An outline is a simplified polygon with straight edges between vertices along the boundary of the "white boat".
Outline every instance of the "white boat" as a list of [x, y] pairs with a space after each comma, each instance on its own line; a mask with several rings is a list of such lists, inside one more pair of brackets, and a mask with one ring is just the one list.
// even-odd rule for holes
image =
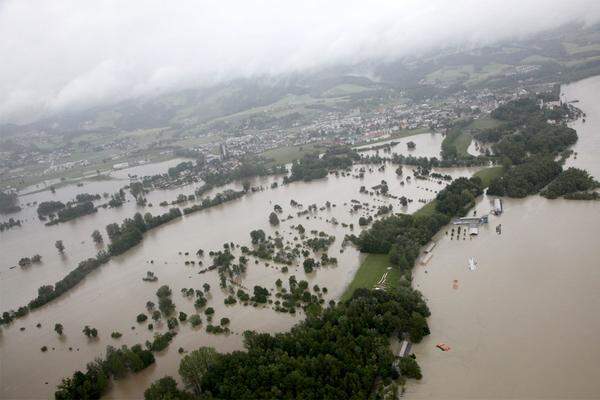
[[477, 263], [473, 257], [471, 257], [470, 259], [469, 257], [468, 266], [469, 270], [476, 270], [477, 266]]

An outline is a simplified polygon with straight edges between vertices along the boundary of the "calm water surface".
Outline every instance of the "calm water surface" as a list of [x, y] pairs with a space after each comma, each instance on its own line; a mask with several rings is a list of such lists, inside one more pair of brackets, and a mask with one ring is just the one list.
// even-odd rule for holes
[[[317, 228], [337, 237], [328, 254], [338, 258], [339, 266], [323, 268], [308, 275], [296, 264], [284, 275], [278, 266], [250, 262], [242, 283], [249, 288], [257, 284], [273, 289], [276, 278], [286, 281], [290, 274], [329, 289], [327, 300], [340, 297], [359, 265], [362, 257], [354, 248], [341, 246], [344, 234], [360, 232], [356, 221], [367, 212], [350, 213], [350, 199], [368, 203], [374, 209], [383, 204], [394, 204], [394, 211], [413, 212], [422, 206], [416, 199], [431, 200], [444, 185], [434, 181], [413, 181], [402, 186], [392, 167], [380, 171], [367, 169], [364, 179], [354, 178], [360, 167], [354, 167], [353, 175], [335, 176], [309, 183], [299, 182], [245, 196], [241, 199], [182, 218], [146, 234], [143, 243], [94, 272], [68, 294], [2, 330], [0, 337], [0, 398], [50, 398], [60, 380], [104, 353], [106, 345], [137, 344], [152, 338], [152, 333], [134, 321], [148, 300], [156, 301], [155, 291], [163, 283], [171, 286], [177, 310], [193, 314], [193, 304], [178, 293], [182, 287], [200, 288], [206, 281], [212, 286], [208, 305], [216, 308], [215, 320], [225, 316], [231, 318], [232, 335], [206, 335], [204, 325], [195, 330], [184, 324], [168, 349], [158, 355], [156, 364], [113, 385], [108, 398], [141, 398], [145, 389], [154, 380], [165, 375], [177, 376], [179, 346], [187, 350], [209, 345], [222, 352], [241, 349], [241, 332], [247, 329], [269, 332], [286, 331], [305, 316], [274, 313], [273, 309], [223, 305], [226, 294], [219, 289], [217, 272], [197, 275], [198, 267], [185, 266], [183, 261], [197, 258], [181, 256], [179, 252], [220, 249], [225, 241], [248, 246], [250, 229], [263, 229], [273, 236], [276, 230], [268, 224], [268, 215], [276, 204], [283, 206], [283, 216], [294, 216], [276, 228], [291, 244], [295, 235], [290, 226], [301, 222], [308, 231]], [[600, 348], [597, 344], [600, 324], [594, 314], [600, 305], [597, 238], [600, 233], [600, 203], [556, 201], [533, 197], [525, 200], [506, 201], [506, 213], [485, 228], [478, 239], [452, 242], [442, 231], [434, 256], [427, 267], [416, 267], [414, 284], [427, 296], [433, 315], [430, 321], [432, 335], [414, 349], [425, 373], [422, 382], [408, 386], [410, 397], [478, 397], [589, 396], [600, 392], [600, 383], [590, 377], [600, 375]], [[36, 219], [35, 207], [26, 207], [18, 217], [25, 220], [25, 226], [0, 234], [0, 309], [14, 308], [32, 299], [40, 285], [55, 282], [72, 270], [81, 259], [94, 255], [98, 249], [90, 239], [91, 232], [139, 212], [165, 213], [158, 203], [175, 199], [179, 193], [192, 194], [195, 185], [175, 190], [150, 192], [148, 199], [155, 207], [138, 208], [131, 199], [119, 210], [104, 210], [65, 224], [46, 227]], [[566, 96], [576, 96], [589, 118], [580, 131], [578, 160], [569, 160], [600, 175], [598, 155], [586, 152], [599, 142], [585, 136], [594, 134], [594, 103], [600, 79], [580, 82], [565, 88]], [[54, 199], [67, 200], [82, 192], [111, 193], [128, 182], [126, 171], [114, 175], [121, 180], [90, 183], [82, 188], [68, 187], [59, 189]], [[414, 156], [438, 156], [442, 135], [424, 134], [398, 140], [392, 151], [409, 154], [405, 143], [412, 139], [417, 145]], [[359, 186], [372, 187], [385, 179], [392, 194], [415, 199], [403, 210], [396, 200], [358, 193]], [[299, 218], [289, 202], [293, 199], [306, 206], [330, 201], [337, 206]], [[21, 257], [41, 253], [44, 263], [26, 269], [12, 268]], [[100, 339], [90, 341], [80, 332], [85, 324], [98, 328]], [[42, 201], [51, 197], [48, 192], [30, 195], [21, 202]], [[477, 169], [444, 170], [455, 177], [472, 175]], [[158, 283], [147, 283], [140, 280], [149, 269], [159, 277]], [[62, 239], [67, 249], [65, 257], [58, 256], [53, 242]], [[479, 215], [490, 210], [489, 199], [483, 197], [477, 205]], [[477, 271], [467, 271], [466, 262], [473, 255], [481, 265]], [[273, 180], [281, 182], [281, 176], [255, 180], [253, 184], [268, 187]], [[52, 331], [56, 321], [65, 325], [65, 337], [61, 339]], [[453, 348], [446, 354], [433, 347], [442, 340]], [[331, 219], [356, 225], [354, 230], [330, 223]], [[157, 174], [172, 165], [144, 166]], [[497, 237], [493, 229], [496, 223], [503, 223], [503, 234]], [[109, 337], [114, 330], [124, 334], [118, 341]], [[452, 289], [453, 279], [458, 279], [459, 289]], [[234, 183], [227, 186], [238, 190], [242, 184]], [[49, 347], [47, 354], [38, 350], [45, 345]], [[410, 168], [404, 167], [405, 175], [412, 175]], [[159, 326], [156, 331], [165, 333], [166, 327]]]
[[[583, 202], [560, 200], [546, 200], [538, 195], [522, 200], [504, 200], [505, 213], [498, 218], [494, 217], [475, 240], [452, 240], [443, 230], [436, 239], [438, 244], [428, 265], [415, 267], [414, 284], [427, 298], [432, 315], [429, 320], [431, 335], [413, 349], [425, 375], [422, 381], [408, 384], [406, 398], [598, 398], [600, 394], [600, 321], [598, 314], [600, 300], [600, 202]], [[585, 168], [600, 180], [600, 76], [565, 86], [563, 92], [568, 100], [578, 99], [580, 108], [587, 113], [586, 124], [579, 120], [572, 125], [579, 133], [579, 140], [574, 149], [579, 155], [568, 160], [567, 164]], [[476, 206], [477, 214], [489, 213], [491, 200], [484, 196]], [[472, 272], [467, 267], [469, 257], [475, 257], [480, 267]], [[445, 343], [452, 348], [444, 353], [434, 347], [439, 343]], [[502, 235], [496, 235], [494, 227], [502, 223]]]
[[[308, 231], [315, 229], [337, 237], [328, 254], [339, 259], [337, 266], [323, 268], [307, 276], [299, 265], [292, 265], [289, 273], [283, 274], [278, 267], [251, 259], [242, 284], [251, 289], [256, 283], [271, 289], [278, 277], [285, 281], [291, 275], [329, 289], [326, 300], [339, 298], [360, 264], [361, 255], [349, 246], [342, 251], [342, 240], [346, 234], [359, 232], [358, 218], [367, 211], [350, 213], [350, 200], [355, 199], [368, 204], [372, 211], [381, 205], [392, 204], [397, 211], [413, 212], [422, 206], [418, 199], [431, 200], [445, 185], [435, 181], [411, 181], [402, 186], [392, 166], [382, 171], [367, 169], [364, 179], [356, 178], [359, 167], [354, 167], [354, 172], [346, 176], [331, 175], [324, 179], [308, 183], [300, 182], [251, 194], [232, 202], [190, 215], [147, 233], [143, 243], [94, 272], [75, 288], [59, 299], [4, 328], [0, 336], [0, 398], [43, 398], [51, 396], [60, 380], [104, 353], [107, 345], [137, 344], [152, 338], [153, 333], [135, 322], [135, 315], [144, 311], [147, 300], [156, 301], [155, 291], [164, 284], [171, 286], [177, 310], [193, 314], [193, 303], [181, 296], [180, 289], [186, 287], [201, 288], [206, 281], [212, 287], [208, 305], [216, 309], [215, 320], [230, 317], [233, 334], [217, 336], [206, 334], [203, 326], [194, 330], [185, 323], [167, 350], [158, 355], [155, 365], [114, 385], [108, 397], [121, 398], [140, 398], [151, 382], [167, 374], [175, 376], [181, 355], [176, 351], [180, 347], [190, 350], [207, 344], [223, 352], [241, 349], [241, 332], [247, 329], [269, 332], [286, 331], [305, 316], [274, 313], [272, 309], [223, 305], [227, 293], [220, 290], [216, 271], [201, 275], [197, 274], [198, 267], [185, 266], [183, 262], [197, 258], [182, 256], [179, 252], [195, 253], [200, 247], [206, 251], [221, 249], [225, 241], [249, 246], [249, 231], [261, 228], [273, 236], [276, 230], [269, 225], [268, 216], [276, 203], [283, 207], [282, 224], [276, 229], [292, 244], [295, 233], [289, 226], [302, 223]], [[89, 236], [94, 229], [103, 230], [107, 224], [132, 216], [136, 211], [157, 213], [167, 212], [158, 203], [175, 199], [179, 193], [191, 194], [195, 187], [191, 186], [175, 190], [150, 192], [148, 199], [155, 207], [139, 208], [132, 199], [118, 210], [106, 210], [63, 224], [46, 227], [36, 218], [35, 206], [27, 207], [17, 217], [26, 220], [24, 226], [0, 234], [0, 308], [4, 310], [25, 304], [36, 295], [39, 286], [57, 281], [73, 269], [80, 260], [94, 255], [98, 249]], [[55, 196], [47, 192], [28, 195], [21, 202], [42, 201], [49, 198], [67, 201], [80, 192], [111, 193], [126, 184], [127, 180], [88, 183], [80, 188], [71, 186], [59, 189]], [[415, 199], [407, 208], [402, 209], [397, 200], [359, 193], [360, 186], [371, 187], [387, 180], [391, 193]], [[439, 135], [424, 134], [411, 137], [417, 144], [414, 155], [438, 155], [441, 139]], [[336, 207], [298, 218], [296, 214], [299, 210], [289, 206], [292, 198], [305, 206], [316, 204], [320, 207], [330, 200]], [[21, 257], [42, 254], [43, 264], [11, 269]], [[85, 324], [99, 329], [99, 340], [88, 340], [81, 332]], [[463, 168], [443, 171], [454, 176], [470, 176], [476, 169]], [[272, 181], [281, 182], [281, 176], [254, 180], [253, 184], [269, 187]], [[65, 242], [66, 256], [60, 257], [53, 244], [58, 238]], [[147, 283], [141, 279], [150, 269], [159, 277], [158, 283]], [[65, 338], [59, 338], [52, 329], [57, 321], [65, 326]], [[124, 336], [118, 340], [109, 338], [112, 331], [120, 331]], [[406, 138], [394, 151], [406, 152]], [[341, 222], [357, 225], [353, 230], [342, 227]], [[44, 344], [50, 349], [45, 354], [39, 350]], [[412, 175], [411, 168], [405, 167], [404, 175]], [[154, 331], [165, 332], [167, 328], [161, 325]], [[240, 182], [226, 187], [240, 189]], [[341, 223], [337, 225], [331, 223], [332, 217]], [[211, 265], [207, 255], [202, 261]], [[124, 170], [118, 177], [127, 178]], [[289, 214], [295, 218], [283, 221]]]

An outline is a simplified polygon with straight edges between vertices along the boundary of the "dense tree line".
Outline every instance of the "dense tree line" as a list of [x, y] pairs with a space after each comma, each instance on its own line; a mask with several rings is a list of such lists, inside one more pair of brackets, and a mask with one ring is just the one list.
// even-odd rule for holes
[[521, 198], [538, 192], [560, 174], [562, 170], [561, 165], [550, 157], [535, 157], [524, 163], [512, 167], [501, 176], [494, 179], [490, 184], [487, 193], [491, 195]]
[[439, 213], [435, 213], [430, 216], [424, 216], [414, 217], [410, 215], [405, 215], [391, 216], [376, 222], [373, 225], [369, 230], [363, 232], [358, 239], [357, 243], [362, 252], [390, 254], [390, 262], [399, 269], [401, 273], [409, 272], [419, 254], [420, 248], [430, 240], [440, 228], [449, 222], [449, 217]]
[[190, 161], [185, 161], [187, 162], [182, 162], [178, 164], [174, 167], [168, 168], [167, 172], [170, 177], [175, 177], [179, 175], [181, 173], [185, 171], [191, 171], [194, 167], [194, 163]]
[[222, 167], [214, 164], [210, 170], [206, 168], [206, 162], [204, 158], [201, 154], [193, 154], [196, 160], [195, 164], [189, 161], [183, 162], [174, 167], [170, 168], [166, 174], [159, 174], [151, 176], [144, 176], [141, 181], [145, 192], [157, 184], [171, 183], [182, 184], [186, 184], [195, 183], [202, 179], [207, 187], [215, 187], [222, 186], [236, 180], [244, 179], [253, 177], [287, 173], [285, 166], [267, 166], [267, 161], [256, 157], [246, 157], [242, 159], [240, 165], [232, 169]]
[[146, 368], [155, 362], [154, 356], [150, 350], [144, 350], [140, 344], [128, 348], [124, 345], [118, 349], [111, 346], [107, 347], [105, 359], [97, 359], [93, 362], [87, 365], [86, 372], [76, 371], [72, 377], [63, 379], [56, 389], [55, 396], [55, 400], [88, 399], [99, 399], [108, 389], [111, 378], [118, 380], [125, 377], [129, 372], [136, 373]]
[[69, 221], [78, 218], [82, 216], [91, 214], [96, 212], [98, 210], [90, 200], [85, 202], [73, 205], [60, 209], [57, 213], [57, 217], [46, 224], [47, 225], [53, 225]]
[[242, 191], [226, 190], [222, 192], [217, 194], [213, 198], [208, 197], [203, 199], [200, 204], [196, 204], [190, 207], [183, 209], [183, 214], [186, 215], [199, 211], [231, 201], [242, 197], [246, 192]]
[[575, 168], [568, 168], [567, 170], [563, 171], [550, 183], [546, 189], [541, 192], [542, 196], [552, 199], [569, 194], [572, 194], [578, 192], [585, 192], [598, 187], [599, 183], [592, 178], [587, 171]]
[[120, 226], [115, 226], [116, 224], [107, 225], [107, 233], [111, 241], [108, 247], [108, 250], [111, 256], [122, 254], [139, 243], [143, 240], [143, 233], [149, 230], [169, 222], [182, 216], [180, 208], [172, 208], [166, 213], [157, 216], [147, 213], [142, 217], [141, 213], [136, 213], [133, 219], [125, 219]]
[[[540, 109], [537, 98], [523, 98], [508, 103], [499, 107], [491, 113], [492, 117], [505, 122], [502, 126], [485, 130], [476, 135], [477, 140], [486, 143], [494, 143], [493, 148], [495, 156], [507, 158], [514, 164], [519, 164], [527, 161], [530, 155], [539, 155], [543, 154], [550, 155], [557, 154], [577, 142], [577, 134], [575, 130], [566, 126], [563, 122], [567, 119], [573, 117], [573, 111], [566, 105], [551, 110], [545, 109]], [[556, 123], [548, 123], [549, 119]]]
[[69, 203], [81, 203], [99, 200], [101, 199], [101, 195], [99, 194], [79, 193], [81, 194], [77, 194], [74, 201]]
[[143, 218], [139, 212], [135, 214], [133, 219], [127, 218], [120, 226], [117, 224], [109, 224], [107, 227], [107, 233], [111, 241], [108, 247], [108, 251], [100, 251], [97, 256], [80, 262], [76, 268], [59, 281], [52, 285], [43, 285], [38, 290], [38, 296], [29, 302], [28, 306], [20, 307], [17, 312], [7, 311], [2, 315], [8, 318], [2, 318], [0, 322], [5, 323], [9, 323], [15, 317], [23, 316], [31, 309], [38, 308], [53, 300], [72, 288], [85, 278], [88, 274], [110, 260], [111, 256], [121, 254], [139, 243], [143, 238], [143, 232], [152, 229], [182, 216], [180, 209], [175, 208], [164, 214], [157, 216], [153, 216], [148, 212]]
[[205, 182], [214, 186], [222, 186], [233, 181], [246, 179], [259, 176], [264, 176], [282, 174], [288, 173], [284, 165], [267, 167], [264, 162], [254, 159], [250, 160], [243, 160], [239, 166], [233, 170], [213, 173], [204, 174], [202, 178]]
[[474, 206], [476, 197], [483, 194], [483, 185], [481, 179], [477, 177], [467, 178], [462, 177], [455, 180], [443, 190], [439, 192], [436, 198], [436, 210], [441, 213], [451, 217], [456, 216], [464, 216], [468, 209]]
[[29, 302], [29, 308], [33, 310], [42, 306], [63, 294], [79, 283], [88, 274], [109, 260], [109, 255], [105, 252], [101, 251], [96, 258], [90, 258], [79, 263], [77, 267], [54, 285], [47, 285], [41, 286], [38, 290], [38, 295], [36, 298]]
[[582, 170], [562, 172], [561, 164], [555, 160], [558, 155], [563, 153], [578, 140], [576, 131], [566, 126], [567, 121], [581, 114], [578, 110], [566, 104], [550, 109], [540, 107], [539, 99], [531, 97], [512, 101], [499, 107], [491, 113], [493, 117], [504, 122], [502, 126], [482, 131], [475, 137], [482, 142], [492, 143], [495, 156], [500, 157], [505, 168], [504, 174], [492, 181], [488, 189], [488, 194], [521, 198], [538, 192], [550, 183], [550, 187], [544, 193], [547, 197], [552, 198], [573, 193], [580, 188], [589, 188], [591, 178]]
[[425, 169], [438, 168], [447, 168], [451, 167], [487, 165], [496, 160], [492, 157], [483, 156], [464, 158], [466, 159], [439, 159], [436, 157], [417, 157], [410, 155], [406, 155], [395, 153], [393, 153], [391, 157], [382, 157], [378, 155], [369, 155], [361, 157], [360, 163], [365, 164], [380, 164], [389, 162], [395, 165], [408, 165], [417, 166]]
[[40, 203], [39, 202], [37, 209], [38, 216], [42, 217], [47, 215], [52, 214], [64, 208], [65, 208], [65, 204], [59, 201], [45, 201]]
[[0, 222], [0, 232], [2, 232], [18, 226], [19, 228], [21, 225], [21, 220], [17, 219], [16, 221], [14, 218], [9, 218], [8, 221], [2, 222]]
[[284, 183], [288, 183], [296, 181], [310, 181], [316, 179], [324, 178], [327, 174], [329, 170], [350, 168], [354, 161], [360, 160], [360, 155], [349, 147], [338, 146], [330, 148], [320, 157], [318, 154], [308, 154], [293, 163], [290, 176], [284, 178]]
[[18, 204], [18, 197], [17, 193], [9, 192], [11, 193], [0, 191], [0, 214], [6, 214], [18, 212], [22, 209]]
[[[261, 398], [278, 399], [282, 398], [333, 399], [369, 398], [378, 381], [398, 378], [398, 372], [393, 366], [395, 358], [389, 347], [389, 338], [397, 332], [413, 332], [415, 341], [419, 341], [428, 331], [425, 319], [430, 313], [420, 294], [409, 287], [403, 287], [389, 292], [358, 289], [349, 301], [327, 308], [318, 316], [311, 316], [288, 332], [273, 335], [264, 333], [244, 332], [244, 344], [247, 350], [214, 355], [208, 361], [203, 357], [199, 366], [188, 365], [193, 360], [187, 360], [182, 377], [196, 393], [209, 398], [238, 399]], [[145, 395], [148, 400], [163, 398], [181, 399], [187, 396], [170, 381], [166, 382], [159, 381], [152, 385]]]

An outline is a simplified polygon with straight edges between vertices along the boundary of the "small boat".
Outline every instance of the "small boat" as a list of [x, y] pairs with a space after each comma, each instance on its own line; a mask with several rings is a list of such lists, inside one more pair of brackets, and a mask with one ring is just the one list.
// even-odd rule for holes
[[477, 263], [473, 257], [471, 257], [470, 259], [469, 257], [468, 266], [469, 270], [474, 271], [472, 270], [476, 270], [477, 266]]

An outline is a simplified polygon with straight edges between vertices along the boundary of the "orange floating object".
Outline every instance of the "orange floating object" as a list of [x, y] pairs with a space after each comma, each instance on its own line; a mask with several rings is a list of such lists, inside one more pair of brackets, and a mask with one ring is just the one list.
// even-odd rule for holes
[[451, 348], [447, 345], [444, 343], [439, 343], [435, 346], [438, 348], [443, 351], [449, 351]]

